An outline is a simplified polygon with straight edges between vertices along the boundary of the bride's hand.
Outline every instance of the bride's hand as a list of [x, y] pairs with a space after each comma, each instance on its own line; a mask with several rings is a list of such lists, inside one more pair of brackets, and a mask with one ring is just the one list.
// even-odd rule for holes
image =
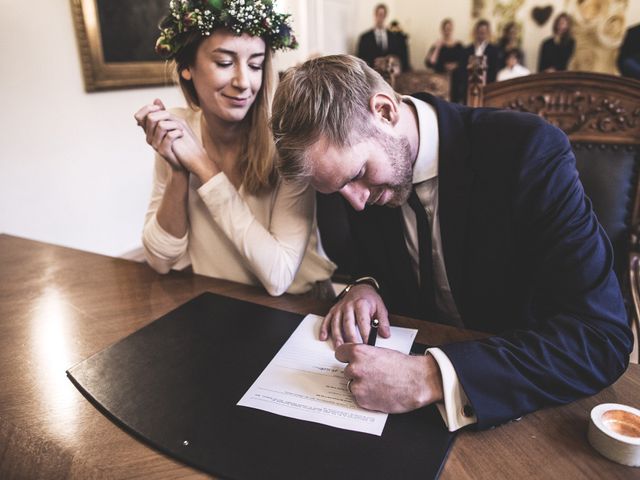
[[159, 99], [155, 99], [153, 103], [144, 106], [134, 114], [134, 117], [141, 128], [145, 131], [147, 143], [152, 146], [157, 153], [165, 159], [174, 170], [185, 170], [180, 161], [173, 151], [172, 146], [173, 142], [184, 135], [184, 131], [181, 123], [177, 122], [175, 117], [166, 110], [164, 105]]
[[172, 152], [184, 168], [198, 177], [203, 184], [220, 171], [216, 163], [208, 155], [200, 140], [192, 130], [185, 120], [179, 118], [175, 120], [183, 131], [183, 135], [172, 142]]

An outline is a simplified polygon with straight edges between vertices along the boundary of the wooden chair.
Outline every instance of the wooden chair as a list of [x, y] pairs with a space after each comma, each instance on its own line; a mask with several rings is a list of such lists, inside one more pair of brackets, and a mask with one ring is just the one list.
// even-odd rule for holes
[[450, 82], [449, 75], [441, 74], [426, 70], [415, 70], [402, 72], [400, 60], [396, 55], [388, 55], [384, 57], [380, 57], [375, 61], [374, 68], [392, 87], [396, 91], [401, 94], [406, 95], [418, 92], [427, 92], [449, 101], [450, 93]]
[[[615, 268], [623, 290], [631, 323], [637, 335], [640, 312], [640, 196], [638, 168], [640, 164], [640, 81], [608, 75], [583, 72], [561, 72], [537, 74], [482, 86], [482, 65], [471, 65], [467, 102], [471, 106], [493, 107], [537, 114], [563, 130], [571, 141], [576, 157], [576, 163], [585, 191], [592, 201], [594, 210], [613, 244]], [[637, 362], [637, 343], [632, 358]]]

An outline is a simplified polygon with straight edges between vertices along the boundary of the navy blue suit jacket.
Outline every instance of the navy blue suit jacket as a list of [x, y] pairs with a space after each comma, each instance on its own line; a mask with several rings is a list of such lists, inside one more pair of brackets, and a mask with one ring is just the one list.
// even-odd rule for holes
[[[439, 213], [444, 260], [453, 296], [465, 327], [496, 334], [488, 339], [456, 343], [440, 346], [450, 359], [476, 413], [479, 429], [499, 424], [545, 406], [565, 403], [594, 393], [611, 384], [625, 371], [633, 342], [619, 286], [612, 269], [612, 248], [592, 209], [578, 178], [573, 152], [564, 133], [535, 115], [489, 109], [473, 109], [445, 102], [425, 93], [414, 95], [436, 107], [439, 129]], [[359, 254], [359, 272], [377, 277], [389, 312], [433, 320], [436, 314], [424, 310], [403, 235], [401, 208], [367, 206], [363, 212], [350, 211], [352, 232]]]

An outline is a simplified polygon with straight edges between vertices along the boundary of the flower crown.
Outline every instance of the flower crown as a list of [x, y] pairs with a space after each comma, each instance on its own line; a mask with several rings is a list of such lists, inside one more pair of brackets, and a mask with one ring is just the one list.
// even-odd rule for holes
[[169, 59], [174, 58], [192, 32], [197, 31], [203, 36], [209, 36], [216, 28], [225, 27], [229, 29], [237, 35], [245, 33], [264, 38], [273, 50], [295, 49], [298, 45], [296, 39], [288, 22], [290, 15], [274, 12], [274, 2], [270, 0], [170, 0], [169, 5], [169, 13], [160, 23], [159, 27], [161, 32], [155, 47], [156, 52], [163, 57]]

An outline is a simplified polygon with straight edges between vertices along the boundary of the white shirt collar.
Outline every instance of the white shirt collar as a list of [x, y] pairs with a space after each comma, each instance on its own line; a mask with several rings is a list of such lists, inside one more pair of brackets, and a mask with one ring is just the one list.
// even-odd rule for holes
[[410, 96], [402, 96], [403, 102], [411, 102], [416, 109], [418, 122], [419, 142], [417, 157], [413, 167], [413, 184], [417, 184], [438, 176], [438, 171], [439, 134], [437, 116], [434, 107], [428, 103]]
[[480, 44], [475, 44], [475, 55], [478, 56], [483, 55], [486, 48], [488, 44], [488, 41], [485, 41]]

